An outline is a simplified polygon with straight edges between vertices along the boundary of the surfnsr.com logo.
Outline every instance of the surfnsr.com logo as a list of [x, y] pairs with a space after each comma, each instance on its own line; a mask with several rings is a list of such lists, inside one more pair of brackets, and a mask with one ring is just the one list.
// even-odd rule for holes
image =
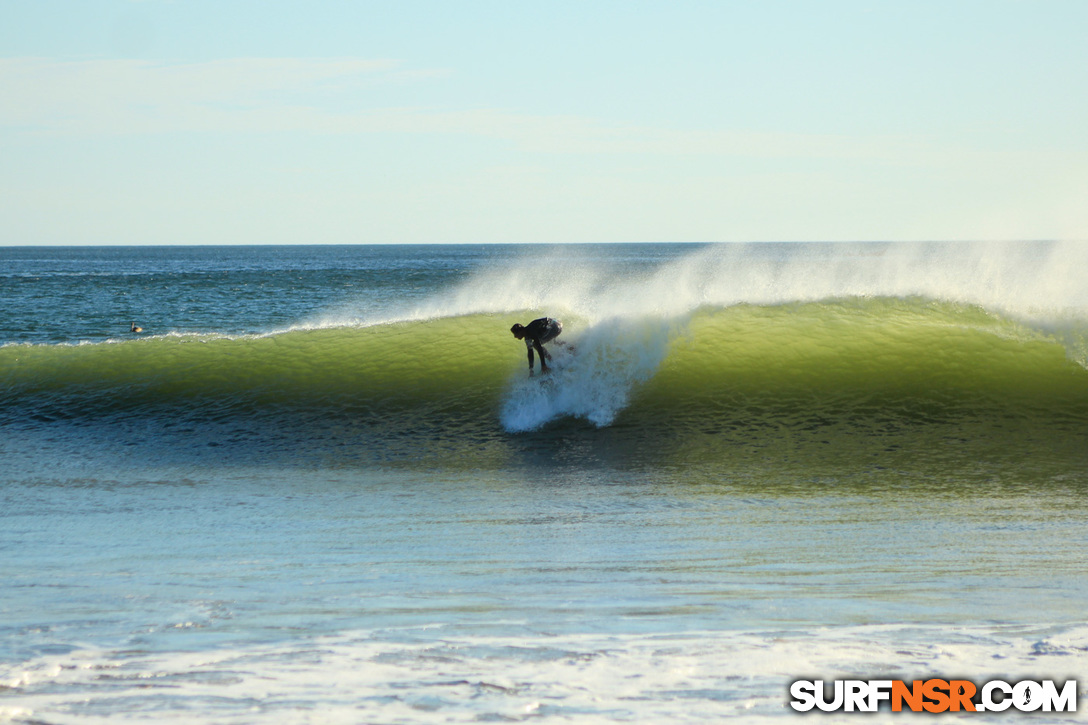
[[892, 712], [910, 711], [935, 713], [952, 712], [1001, 712], [1011, 709], [1022, 712], [1075, 712], [1077, 707], [1077, 684], [1075, 680], [1067, 680], [1060, 687], [1052, 680], [1027, 680], [1011, 683], [1000, 680], [991, 680], [980, 687], [968, 680], [916, 679], [909, 684], [900, 680], [836, 680], [827, 684], [822, 680], [797, 680], [790, 685], [790, 705], [795, 711], [806, 712], [815, 709], [826, 712], [877, 712], [887, 702]]

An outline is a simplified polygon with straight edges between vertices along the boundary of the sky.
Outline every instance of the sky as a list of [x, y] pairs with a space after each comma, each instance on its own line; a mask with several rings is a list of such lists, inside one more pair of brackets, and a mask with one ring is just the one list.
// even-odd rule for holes
[[1083, 0], [721, 1], [457, 1], [0, 0], [0, 245], [802, 241], [1088, 239], [1088, 3]]

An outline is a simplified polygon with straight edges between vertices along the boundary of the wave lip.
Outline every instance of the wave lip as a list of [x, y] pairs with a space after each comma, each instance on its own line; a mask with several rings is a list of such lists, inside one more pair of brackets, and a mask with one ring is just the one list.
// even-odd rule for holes
[[453, 288], [376, 316], [344, 308], [322, 319], [321, 325], [367, 324], [480, 314], [501, 315], [530, 311], [583, 320], [588, 326], [616, 318], [681, 317], [704, 307], [728, 307], [741, 304], [764, 306], [854, 298], [922, 298], [942, 302], [974, 305], [1018, 319], [1042, 322], [1052, 318], [1088, 320], [1088, 288], [1083, 285], [1080, 271], [1088, 265], [1088, 242], [939, 243], [715, 244], [684, 247], [682, 255], [655, 257], [650, 249], [634, 261], [620, 253], [596, 254], [584, 249], [527, 247], [522, 256], [484, 267]]

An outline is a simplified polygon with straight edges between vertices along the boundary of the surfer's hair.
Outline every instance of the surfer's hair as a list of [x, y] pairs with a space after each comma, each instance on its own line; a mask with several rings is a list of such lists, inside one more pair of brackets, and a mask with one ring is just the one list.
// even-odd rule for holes
[[512, 333], [516, 336], [524, 330], [524, 326], [519, 323], [516, 323], [510, 328]]

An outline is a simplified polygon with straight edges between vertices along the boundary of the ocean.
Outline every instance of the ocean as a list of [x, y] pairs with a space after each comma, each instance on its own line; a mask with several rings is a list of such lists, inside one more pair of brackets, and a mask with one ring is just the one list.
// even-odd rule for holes
[[[785, 721], [791, 719], [789, 684], [797, 679], [1076, 679], [1083, 700], [1088, 649], [1088, 244], [1018, 243], [721, 244], [0, 248], [0, 720], [29, 723], [336, 723]], [[548, 375], [529, 376], [525, 347], [509, 329], [543, 315], [564, 322]], [[909, 715], [820, 715], [822, 721], [898, 722]], [[1068, 722], [1078, 714], [1035, 713], [1034, 722]], [[1010, 722], [1014, 714], [967, 715], [975, 721]]]

